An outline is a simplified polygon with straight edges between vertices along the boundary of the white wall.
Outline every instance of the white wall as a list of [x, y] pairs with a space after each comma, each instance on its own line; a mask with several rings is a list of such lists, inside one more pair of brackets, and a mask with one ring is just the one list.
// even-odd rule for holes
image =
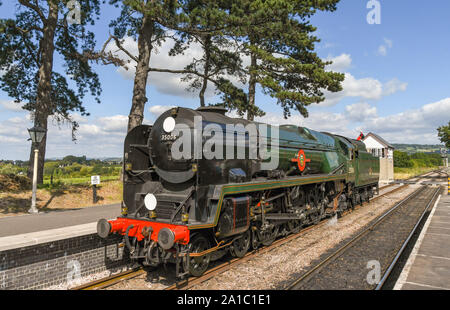
[[366, 148], [375, 149], [381, 149], [385, 147], [376, 140], [373, 137], [369, 136], [363, 142], [366, 146]]

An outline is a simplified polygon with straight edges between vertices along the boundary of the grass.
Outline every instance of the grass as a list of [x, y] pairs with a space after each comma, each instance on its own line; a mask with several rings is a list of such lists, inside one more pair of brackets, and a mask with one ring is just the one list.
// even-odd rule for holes
[[401, 168], [395, 167], [394, 170], [394, 178], [397, 179], [406, 179], [419, 175], [432, 171], [437, 169], [437, 167], [421, 167], [405, 168]]
[[[91, 179], [90, 175], [89, 177], [85, 177], [59, 178], [55, 178], [53, 179], [53, 183], [72, 184], [90, 184], [91, 180]], [[101, 182], [105, 181], [118, 180], [120, 176], [114, 175], [112, 176], [101, 176], [100, 178]], [[44, 181], [44, 185], [46, 185], [50, 184], [50, 178], [45, 176]]]
[[[67, 210], [76, 209], [88, 207], [94, 205], [92, 199], [93, 195], [89, 177], [89, 183], [83, 184], [73, 184], [57, 182], [50, 186], [50, 184], [45, 184], [37, 190], [37, 208], [41, 211], [48, 212], [46, 211]], [[16, 215], [26, 214], [31, 205], [31, 189], [27, 190], [11, 191], [4, 191], [0, 192], [0, 217]], [[115, 176], [116, 180], [105, 182], [97, 186], [97, 195], [99, 200], [96, 205], [119, 203], [122, 201], [122, 195], [123, 185]], [[73, 180], [76, 182], [81, 180]]]

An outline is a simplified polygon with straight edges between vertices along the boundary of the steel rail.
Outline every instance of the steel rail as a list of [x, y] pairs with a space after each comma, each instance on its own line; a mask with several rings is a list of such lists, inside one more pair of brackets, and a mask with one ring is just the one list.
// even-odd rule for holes
[[[220, 274], [236, 266], [241, 264], [258, 255], [265, 253], [294, 239], [301, 236], [310, 230], [321, 227], [327, 223], [331, 219], [324, 219], [318, 224], [309, 226], [296, 233], [277, 240], [271, 245], [248, 252], [243, 258], [233, 258], [232, 260], [219, 265], [205, 272], [205, 274], [199, 277], [191, 277], [183, 282], [174, 284], [164, 289], [167, 290], [188, 289], [196, 285], [204, 282], [219, 274]], [[349, 213], [376, 201], [379, 199], [384, 198], [386, 194], [392, 194], [409, 186], [407, 183], [392, 190], [387, 193], [381, 194], [368, 202], [364, 202], [362, 205], [358, 205], [354, 210], [348, 210], [343, 213], [343, 216]], [[391, 185], [397, 185], [396, 183]]]
[[417, 196], [424, 191], [427, 186], [421, 186], [421, 187], [396, 204], [381, 216], [377, 218], [377, 220], [366, 228], [356, 236], [322, 261], [300, 277], [295, 280], [285, 287], [285, 290], [292, 290], [296, 288], [300, 282], [304, 282], [308, 278], [314, 274], [319, 271], [327, 264], [342, 254], [351, 246], [372, 230], [386, 218], [390, 214]]
[[138, 276], [147, 272], [141, 267], [137, 267], [139, 268], [134, 268], [108, 277], [93, 281], [76, 287], [71, 288], [70, 290], [96, 290], [105, 288], [116, 284], [122, 281], [130, 279]]
[[320, 227], [326, 224], [329, 220], [323, 220], [318, 224], [309, 226], [303, 229], [297, 233], [281, 238], [273, 242], [271, 245], [256, 249], [247, 253], [244, 257], [240, 258], [234, 258], [227, 262], [221, 264], [206, 271], [202, 276], [198, 277], [191, 277], [181, 282], [182, 283], [178, 282], [164, 289], [169, 290], [188, 289], [196, 285], [204, 282], [219, 274], [220, 274], [236, 266], [241, 264], [258, 255], [265, 253], [294, 239], [303, 235], [314, 228]]
[[[191, 277], [181, 283], [177, 283], [166, 288], [166, 290], [173, 290], [181, 288], [186, 289], [203, 282], [211, 278], [216, 275], [224, 272], [239, 264], [246, 262], [254, 256], [265, 253], [276, 247], [288, 242], [293, 239], [297, 238], [314, 228], [320, 227], [329, 221], [329, 219], [325, 219], [318, 224], [307, 227], [296, 233], [277, 240], [269, 246], [257, 249], [247, 253], [243, 258], [234, 258], [229, 261], [208, 270], [205, 274], [200, 277]], [[78, 286], [70, 289], [71, 290], [93, 290], [102, 289], [116, 284], [122, 281], [134, 278], [146, 272], [142, 267], [139, 267], [114, 275]], [[409, 185], [405, 184], [394, 189], [386, 193], [381, 194], [369, 201], [368, 203], [374, 202], [388, 194], [392, 194], [403, 189]], [[395, 183], [391, 183], [379, 189], [386, 189], [398, 184]], [[363, 204], [356, 207], [355, 210], [367, 204], [365, 201]], [[344, 215], [353, 210], [349, 210], [342, 213]]]
[[402, 246], [385, 272], [382, 278], [376, 287], [375, 290], [381, 290], [383, 287], [386, 281], [390, 275], [393, 269], [396, 265], [400, 257], [409, 243], [412, 237], [416, 232], [419, 226], [429, 209], [432, 204], [436, 202], [436, 196], [442, 191], [441, 187], [438, 187], [434, 193], [431, 199], [424, 210], [419, 219], [402, 245]]

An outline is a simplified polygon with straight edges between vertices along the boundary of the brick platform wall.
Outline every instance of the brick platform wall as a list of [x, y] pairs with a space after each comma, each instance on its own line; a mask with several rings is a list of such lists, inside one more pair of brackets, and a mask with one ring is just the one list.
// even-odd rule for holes
[[124, 247], [117, 246], [122, 240], [121, 236], [110, 236], [107, 240], [100, 238], [96, 233], [82, 236], [4, 251], [0, 251], [0, 290], [21, 289], [43, 289], [51, 286], [55, 286], [70, 283], [84, 277], [97, 273], [107, 271], [112, 273], [118, 270], [126, 269], [129, 263], [127, 256], [123, 254]]

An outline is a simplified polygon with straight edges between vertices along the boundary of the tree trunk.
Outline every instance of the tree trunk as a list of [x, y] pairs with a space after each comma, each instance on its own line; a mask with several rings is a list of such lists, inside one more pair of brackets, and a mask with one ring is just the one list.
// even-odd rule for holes
[[204, 76], [203, 80], [202, 87], [199, 94], [200, 102], [200, 106], [203, 107], [205, 106], [205, 93], [207, 88], [208, 80], [207, 78], [209, 73], [210, 55], [211, 36], [207, 35], [205, 40], [204, 43], [205, 61]]
[[256, 56], [252, 51], [251, 55], [250, 76], [249, 81], [248, 102], [249, 106], [247, 110], [247, 118], [250, 122], [254, 120], [254, 108], [255, 104], [256, 84], [256, 74], [255, 70], [257, 69], [257, 60]]
[[[58, 19], [58, 5], [49, 0], [49, 11], [43, 31], [43, 36], [40, 42], [40, 46], [42, 51], [40, 57], [39, 79], [37, 89], [37, 95], [35, 104], [34, 119], [34, 126], [40, 126], [47, 130], [47, 126], [48, 116], [53, 113], [53, 108], [51, 98], [51, 94], [52, 88], [51, 83], [53, 67], [54, 41], [55, 31]], [[47, 134], [39, 145], [39, 152], [37, 172], [37, 181], [39, 185], [43, 183], [44, 166], [47, 136]], [[28, 176], [32, 179], [34, 162], [34, 150], [36, 146], [33, 142], [30, 153], [30, 164], [28, 172]]]
[[152, 40], [154, 21], [144, 16], [141, 28], [139, 29], [138, 48], [139, 55], [138, 56], [138, 62], [136, 66], [136, 70], [134, 82], [132, 105], [129, 115], [128, 132], [135, 127], [142, 124], [144, 117], [144, 111], [147, 100], [146, 93], [146, 89], [149, 65], [152, 48]]

